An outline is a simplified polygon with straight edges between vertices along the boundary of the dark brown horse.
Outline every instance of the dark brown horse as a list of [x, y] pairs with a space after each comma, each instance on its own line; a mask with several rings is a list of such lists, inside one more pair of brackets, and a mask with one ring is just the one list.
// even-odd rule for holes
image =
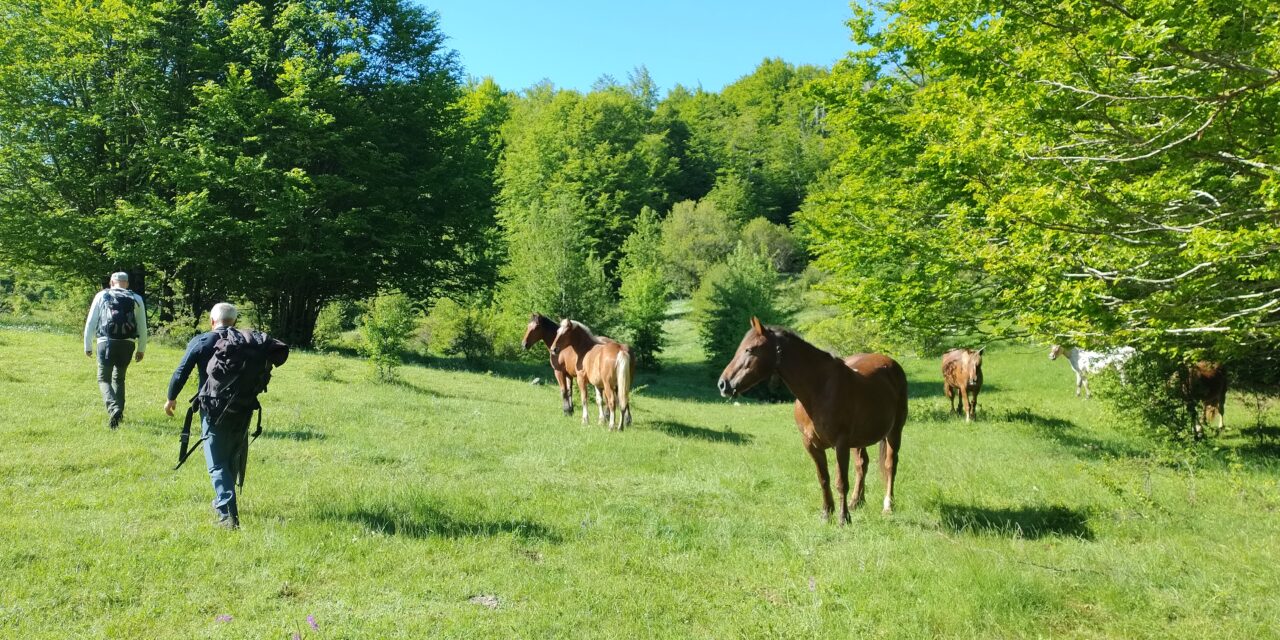
[[596, 337], [587, 326], [565, 318], [561, 323], [551, 346], [551, 352], [554, 357], [571, 350], [576, 354], [575, 366], [582, 404], [583, 425], [588, 423], [586, 384], [596, 387], [601, 424], [607, 417], [610, 430], [620, 430], [632, 423], [629, 395], [633, 380], [632, 358], [627, 346], [606, 337]]
[[841, 523], [849, 523], [848, 486], [848, 465], [851, 449], [855, 452], [856, 472], [853, 507], [858, 508], [864, 501], [864, 478], [868, 459], [865, 447], [880, 442], [880, 462], [885, 483], [884, 513], [890, 513], [902, 430], [907, 416], [907, 381], [904, 371], [896, 361], [881, 354], [857, 354], [842, 360], [811, 345], [790, 331], [779, 327], [765, 327], [753, 316], [750, 328], [717, 383], [723, 397], [736, 396], [777, 373], [796, 397], [794, 416], [806, 449], [815, 463], [823, 496], [823, 517], [829, 519], [834, 508], [825, 449], [835, 448], [838, 467], [837, 488], [841, 496]]
[[[562, 409], [565, 416], [573, 415], [572, 396], [572, 384], [577, 375], [577, 355], [572, 346], [568, 346], [558, 354], [550, 353], [550, 363], [559, 386], [562, 399]], [[536, 342], [541, 341], [547, 345], [549, 353], [556, 335], [560, 327], [558, 323], [538, 313], [533, 313], [523, 339], [523, 346], [526, 351]]]
[[[1224, 425], [1225, 400], [1228, 384], [1228, 377], [1225, 367], [1220, 363], [1205, 360], [1201, 360], [1188, 366], [1182, 375], [1181, 392], [1192, 420], [1194, 435], [1197, 439], [1203, 438], [1205, 429], [1215, 415], [1218, 421], [1216, 435], [1221, 435]], [[1199, 405], [1203, 405], [1203, 411], [1198, 411]]]
[[[981, 367], [983, 349], [974, 350], [968, 349], [951, 349], [944, 354], [942, 360], [942, 370], [944, 382], [944, 392], [951, 404], [952, 412], [964, 415], [967, 423], [976, 417], [977, 400], [983, 381], [983, 375]], [[955, 401], [959, 399], [959, 407]]]

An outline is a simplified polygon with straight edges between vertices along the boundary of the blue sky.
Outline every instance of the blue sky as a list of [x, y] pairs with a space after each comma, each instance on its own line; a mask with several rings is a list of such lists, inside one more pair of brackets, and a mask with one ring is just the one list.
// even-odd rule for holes
[[664, 93], [677, 83], [714, 91], [751, 72], [764, 57], [778, 57], [792, 63], [829, 66], [852, 48], [845, 22], [852, 14], [844, 0], [737, 0], [652, 0], [625, 2], [595, 1], [419, 0], [420, 4], [440, 14], [440, 26], [470, 76], [492, 76], [504, 89], [522, 89], [547, 78], [558, 86], [586, 90], [602, 75], [608, 74], [624, 83], [630, 70], [643, 64]]

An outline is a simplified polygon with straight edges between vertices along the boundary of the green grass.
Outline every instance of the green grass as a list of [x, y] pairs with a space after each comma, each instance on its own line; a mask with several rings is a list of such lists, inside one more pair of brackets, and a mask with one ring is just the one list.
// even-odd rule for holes
[[[1100, 403], [1074, 399], [1070, 370], [1037, 348], [996, 350], [987, 357], [982, 421], [969, 425], [947, 417], [936, 362], [903, 359], [912, 383], [911, 415], [904, 436], [895, 515], [862, 509], [846, 528], [820, 522], [818, 488], [785, 404], [729, 403], [714, 397], [714, 372], [693, 364], [687, 328], [678, 317], [667, 375], [640, 374], [633, 429], [620, 434], [561, 417], [555, 386], [528, 384], [533, 377], [549, 378], [546, 366], [504, 365], [490, 373], [465, 371], [455, 360], [404, 368], [402, 385], [373, 385], [362, 361], [298, 353], [279, 371], [265, 400], [267, 434], [253, 445], [239, 533], [214, 529], [208, 479], [198, 458], [174, 473], [179, 422], [160, 413], [165, 384], [180, 352], [158, 346], [129, 371], [129, 413], [121, 431], [107, 431], [90, 360], [80, 355], [79, 336], [3, 328], [0, 338], [0, 638], [229, 638], [524, 637], [1262, 637], [1276, 634], [1280, 611], [1280, 483], [1273, 449], [1233, 433], [1194, 470], [1156, 463], [1140, 440], [1109, 427]], [[876, 472], [869, 475], [868, 503], [876, 507], [884, 485]], [[1227, 409], [1235, 426], [1253, 419], [1238, 401]]]

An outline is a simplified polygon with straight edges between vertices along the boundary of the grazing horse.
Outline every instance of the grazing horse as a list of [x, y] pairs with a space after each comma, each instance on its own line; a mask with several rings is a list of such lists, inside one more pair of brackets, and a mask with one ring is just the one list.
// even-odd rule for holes
[[[572, 398], [572, 383], [577, 374], [577, 356], [572, 346], [568, 346], [558, 354], [550, 354], [550, 363], [559, 386], [562, 399], [562, 409], [565, 416], [573, 415]], [[523, 338], [523, 349], [528, 350], [536, 341], [542, 341], [550, 349], [560, 325], [549, 318], [533, 312]]]
[[837, 489], [841, 496], [841, 524], [850, 522], [848, 498], [848, 465], [851, 449], [855, 452], [854, 509], [863, 505], [865, 472], [868, 461], [866, 447], [880, 442], [880, 464], [885, 483], [884, 513], [891, 513], [894, 484], [902, 430], [907, 417], [907, 380], [902, 367], [891, 358], [878, 354], [856, 354], [843, 360], [811, 345], [785, 328], [764, 326], [754, 317], [736, 353], [719, 378], [718, 387], [722, 397], [736, 396], [777, 373], [797, 398], [794, 408], [794, 417], [806, 450], [813, 459], [822, 491], [824, 519], [829, 519], [834, 507], [829, 478], [826, 450], [834, 447], [838, 466]]
[[1133, 347], [1124, 347], [1104, 352], [1082, 350], [1075, 347], [1066, 348], [1056, 344], [1051, 347], [1049, 359], [1054, 361], [1060, 355], [1064, 354], [1076, 376], [1076, 397], [1080, 396], [1082, 386], [1087, 399], [1091, 397], [1088, 381], [1088, 376], [1099, 372], [1108, 367], [1114, 366], [1119, 370], [1125, 362], [1131, 358], [1136, 352]]
[[[977, 398], [983, 382], [982, 363], [983, 347], [977, 350], [965, 349], [953, 349], [946, 352], [942, 359], [942, 370], [944, 382], [944, 392], [951, 404], [951, 410], [958, 415], [963, 412], [967, 423], [976, 417]], [[959, 399], [959, 406], [955, 403]]]
[[588, 423], [586, 384], [590, 384], [596, 388], [601, 424], [607, 417], [610, 431], [615, 430], [615, 419], [619, 431], [632, 423], [629, 396], [633, 375], [631, 355], [627, 346], [608, 338], [596, 337], [585, 324], [564, 318], [551, 344], [551, 352], [554, 357], [571, 348], [576, 355], [575, 365], [582, 404], [583, 425]]
[[[1224, 425], [1225, 400], [1228, 384], [1228, 377], [1225, 367], [1220, 363], [1205, 360], [1201, 360], [1188, 366], [1183, 373], [1180, 388], [1192, 421], [1195, 438], [1200, 440], [1204, 435], [1204, 429], [1216, 414], [1218, 423], [1215, 435], [1221, 436]], [[1201, 403], [1203, 407], [1203, 413], [1196, 410]]]

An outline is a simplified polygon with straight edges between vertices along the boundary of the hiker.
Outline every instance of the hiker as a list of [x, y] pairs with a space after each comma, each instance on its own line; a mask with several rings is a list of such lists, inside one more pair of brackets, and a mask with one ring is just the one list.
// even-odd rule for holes
[[210, 313], [211, 330], [192, 339], [170, 382], [164, 409], [166, 415], [173, 417], [177, 399], [194, 368], [198, 373], [199, 389], [188, 412], [182, 438], [179, 467], [190, 452], [186, 447], [193, 413], [198, 410], [201, 417], [201, 438], [215, 496], [212, 505], [221, 528], [238, 529], [240, 525], [237, 498], [237, 484], [243, 485], [249, 442], [249, 423], [255, 410], [259, 411], [258, 434], [261, 430], [261, 414], [256, 395], [265, 390], [272, 366], [283, 364], [288, 355], [288, 347], [282, 342], [259, 332], [242, 331], [235, 328], [239, 313], [235, 306], [225, 302], [214, 305]]
[[84, 348], [86, 357], [97, 357], [97, 378], [109, 419], [109, 429], [116, 429], [123, 419], [125, 404], [125, 377], [131, 358], [138, 362], [143, 360], [148, 338], [145, 309], [141, 296], [129, 290], [129, 275], [123, 271], [110, 275], [110, 287], [97, 293], [90, 306], [84, 329]]

